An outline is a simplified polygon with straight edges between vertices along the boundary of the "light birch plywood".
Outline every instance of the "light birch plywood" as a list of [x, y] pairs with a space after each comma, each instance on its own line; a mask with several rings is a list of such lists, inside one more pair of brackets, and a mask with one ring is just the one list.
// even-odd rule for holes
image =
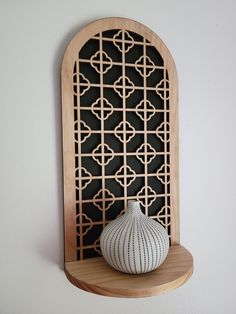
[[[136, 199], [140, 201], [144, 213], [160, 222], [167, 229], [171, 244], [179, 244], [178, 171], [178, 97], [177, 74], [173, 59], [166, 46], [156, 34], [140, 23], [125, 18], [109, 18], [96, 21], [86, 26], [73, 38], [66, 51], [62, 66], [62, 104], [63, 126], [64, 184], [65, 238], [65, 261], [81, 260], [100, 254], [99, 236], [104, 226], [125, 210], [127, 200]], [[135, 169], [135, 162], [142, 171]], [[117, 160], [118, 166], [111, 164]], [[96, 173], [96, 166], [100, 167]], [[116, 120], [115, 126], [112, 120]], [[138, 145], [132, 144], [136, 141]]]
[[122, 297], [144, 297], [157, 295], [179, 287], [186, 282], [193, 272], [193, 259], [190, 253], [183, 247], [179, 245], [173, 245], [170, 249], [169, 255], [163, 264], [157, 269], [149, 273], [138, 275], [125, 274], [115, 270], [108, 265], [102, 257], [93, 258], [88, 260], [69, 262], [65, 264], [65, 271], [68, 278], [74, 285], [86, 291], [107, 296]]
[[[70, 281], [80, 288], [100, 294], [118, 296], [137, 297], [155, 295], [183, 284], [191, 275], [193, 268], [193, 261], [190, 253], [179, 244], [179, 186], [178, 149], [178, 84], [175, 63], [167, 47], [155, 33], [142, 24], [126, 18], [106, 18], [87, 25], [74, 37], [68, 46], [63, 59], [61, 76], [62, 90], [63, 157], [64, 189], [65, 272]], [[133, 199], [138, 200], [145, 214], [161, 223], [167, 230], [171, 245], [170, 252], [164, 264], [154, 272], [136, 277], [120, 274], [108, 267], [100, 255], [100, 235], [105, 225], [125, 212], [127, 201]]]

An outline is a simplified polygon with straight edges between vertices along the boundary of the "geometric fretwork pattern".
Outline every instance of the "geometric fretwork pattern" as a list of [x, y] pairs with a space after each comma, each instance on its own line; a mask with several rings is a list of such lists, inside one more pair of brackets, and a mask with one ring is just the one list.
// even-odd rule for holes
[[77, 229], [77, 258], [81, 259], [100, 255], [100, 247], [99, 240], [101, 231], [105, 225], [125, 211], [127, 199], [135, 199], [140, 201], [143, 212], [147, 215], [160, 222], [167, 230], [170, 237], [171, 212], [170, 193], [170, 167], [169, 144], [170, 139], [169, 120], [169, 82], [166, 67], [161, 56], [154, 46], [148, 41], [138, 34], [125, 30], [118, 29], [99, 33], [89, 39], [78, 53], [78, 57], [74, 64], [74, 70], [72, 74], [74, 99], [74, 119], [76, 179]]

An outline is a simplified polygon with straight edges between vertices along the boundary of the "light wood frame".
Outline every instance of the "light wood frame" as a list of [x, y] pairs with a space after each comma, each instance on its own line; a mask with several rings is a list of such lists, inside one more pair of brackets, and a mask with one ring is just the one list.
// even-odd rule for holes
[[[85, 90], [93, 85], [82, 76], [85, 83], [79, 83], [78, 79], [79, 71], [79, 62], [78, 53], [90, 38], [94, 38], [98, 34], [100, 43], [99, 48], [98, 60], [94, 59], [93, 66], [99, 63], [103, 70], [103, 63], [108, 67], [116, 65], [116, 62], [108, 60], [104, 63], [101, 48], [101, 42], [103, 39], [100, 33], [110, 30], [116, 30], [121, 31], [121, 37], [115, 40], [121, 44], [121, 49], [123, 56], [121, 63], [122, 71], [125, 69], [124, 54], [125, 45], [124, 40], [127, 32], [132, 32], [138, 34], [144, 38], [143, 46], [149, 45], [155, 47], [161, 56], [164, 62], [164, 77], [168, 73], [169, 88], [167, 85], [167, 78], [164, 79], [163, 87], [159, 86], [164, 90], [164, 99], [169, 91], [169, 131], [170, 141], [169, 154], [170, 158], [169, 163], [169, 170], [168, 174], [165, 161], [164, 175], [165, 179], [170, 175], [170, 191], [164, 190], [164, 197], [170, 196], [170, 237], [171, 245], [179, 244], [179, 191], [178, 180], [179, 176], [178, 169], [178, 85], [176, 67], [170, 52], [162, 41], [155, 33], [145, 26], [132, 20], [123, 18], [108, 18], [96, 21], [84, 27], [71, 41], [65, 53], [62, 66], [61, 82], [62, 86], [62, 111], [63, 133], [63, 154], [64, 176], [64, 210], [65, 232], [65, 262], [77, 261], [78, 257], [78, 249], [82, 252], [83, 246], [83, 224], [82, 219], [85, 218], [87, 225], [93, 225], [94, 223], [86, 214], [82, 209], [82, 180], [83, 176], [81, 166], [76, 171], [75, 156], [75, 133], [77, 132], [81, 144], [81, 134], [92, 134], [93, 130], [89, 130], [85, 124], [85, 130], [80, 130], [78, 124], [75, 130], [74, 111], [74, 89], [76, 84], [77, 92], [82, 86]], [[101, 145], [102, 171], [100, 178], [102, 181], [102, 192], [100, 196], [102, 204], [102, 219], [101, 223], [103, 227], [107, 222], [103, 208], [105, 201], [105, 166], [104, 168], [105, 159], [104, 137], [105, 131], [100, 133], [102, 138]], [[147, 167], [148, 150], [147, 152], [147, 130], [144, 126], [144, 145], [143, 154], [145, 170], [145, 200], [148, 196], [147, 185], [148, 176]], [[104, 71], [100, 71], [100, 83], [99, 83], [101, 102], [101, 124], [104, 124], [103, 91], [106, 86], [103, 82], [103, 77]], [[117, 84], [117, 91], [121, 90], [122, 95], [123, 109], [125, 108], [125, 103], [126, 99], [125, 92], [124, 71], [122, 75], [121, 85]], [[76, 230], [77, 224], [76, 202], [79, 202], [80, 207], [79, 211], [80, 217], [80, 235], [79, 246], [77, 243], [78, 239]], [[147, 69], [152, 66], [146, 64], [145, 54], [143, 60], [144, 62], [143, 67], [138, 65], [138, 69], [142, 69], [145, 77]], [[127, 165], [124, 161], [124, 186], [127, 186]], [[146, 94], [148, 89], [144, 80], [144, 84], [142, 88], [144, 95], [144, 102], [147, 102]], [[78, 121], [80, 121], [80, 97], [77, 97]], [[166, 138], [168, 131], [165, 123], [163, 128], [165, 147], [166, 147]], [[126, 138], [126, 124], [122, 126], [122, 133]], [[89, 155], [96, 159], [96, 149]], [[77, 156], [81, 160], [80, 144], [78, 149]], [[148, 111], [144, 105], [143, 111], [146, 118]], [[126, 149], [124, 144], [122, 155], [127, 154]], [[76, 183], [77, 177], [80, 177], [78, 187], [76, 187]], [[74, 84], [73, 75], [77, 75], [77, 80]], [[128, 199], [127, 192], [124, 192], [124, 198]], [[79, 259], [84, 259], [83, 254], [79, 254]], [[79, 193], [79, 201], [77, 201], [76, 193]], [[148, 214], [147, 207], [144, 206], [145, 213]], [[75, 62], [78, 68], [74, 72]], [[99, 241], [94, 248], [99, 248]], [[114, 44], [114, 39], [109, 40]], [[153, 87], [158, 92], [158, 87]], [[85, 91], [81, 90], [80, 96]], [[130, 38], [130, 46], [133, 42]], [[164, 116], [167, 112], [164, 108]], [[101, 129], [104, 131], [104, 125]], [[164, 154], [166, 157], [166, 148]], [[115, 178], [119, 180], [119, 176]]]

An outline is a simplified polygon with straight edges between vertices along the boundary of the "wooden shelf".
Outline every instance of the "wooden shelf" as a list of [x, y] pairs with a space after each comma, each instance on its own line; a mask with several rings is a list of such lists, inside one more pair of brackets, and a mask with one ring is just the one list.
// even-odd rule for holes
[[132, 275], [119, 272], [109, 266], [102, 257], [88, 259], [84, 260], [65, 263], [65, 272], [69, 280], [76, 286], [86, 291], [106, 296], [121, 297], [142, 297], [153, 296], [176, 288], [187, 282], [193, 271], [193, 259], [191, 253], [182, 246], [180, 245], [174, 245], [170, 247], [169, 253], [164, 263], [159, 268], [152, 272], [140, 275]]
[[[68, 279], [76, 286], [87, 291], [102, 295], [121, 297], [137, 297], [152, 296], [181, 286], [193, 273], [193, 259], [191, 254], [179, 244], [179, 218], [178, 119], [178, 79], [174, 61], [168, 49], [159, 37], [144, 25], [126, 18], [106, 18], [91, 23], [80, 30], [68, 45], [63, 59], [61, 76], [62, 88], [63, 154], [64, 192], [65, 270]], [[109, 222], [123, 213], [126, 209], [127, 200], [139, 200], [144, 214], [162, 224], [167, 230], [171, 246], [166, 261], [156, 270], [147, 274], [137, 275], [123, 274], [111, 268], [102, 257], [86, 259], [87, 255], [95, 257], [100, 250], [100, 236], [103, 229]]]

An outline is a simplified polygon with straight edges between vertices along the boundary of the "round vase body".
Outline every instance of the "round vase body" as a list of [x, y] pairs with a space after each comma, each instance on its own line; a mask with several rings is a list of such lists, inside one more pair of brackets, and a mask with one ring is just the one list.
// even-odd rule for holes
[[103, 256], [109, 265], [119, 271], [126, 273], [139, 274], [149, 272], [160, 266], [167, 256], [169, 248], [169, 238], [166, 229], [161, 224], [146, 216], [141, 211], [139, 201], [128, 201], [128, 208], [124, 215], [116, 219], [107, 225], [103, 230], [100, 239], [100, 245]]

